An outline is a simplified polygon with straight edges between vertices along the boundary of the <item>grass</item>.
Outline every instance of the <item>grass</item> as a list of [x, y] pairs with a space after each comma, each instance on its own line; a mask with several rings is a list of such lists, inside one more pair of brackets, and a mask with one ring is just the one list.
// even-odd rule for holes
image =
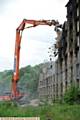
[[50, 105], [35, 107], [30, 106], [26, 107], [20, 107], [8, 102], [3, 102], [1, 103], [0, 104], [0, 117], [36, 117], [36, 116], [41, 118], [41, 120], [46, 120], [46, 118], [51, 118], [51, 120], [80, 120], [80, 105], [75, 105], [59, 104], [55, 104], [51, 106]]

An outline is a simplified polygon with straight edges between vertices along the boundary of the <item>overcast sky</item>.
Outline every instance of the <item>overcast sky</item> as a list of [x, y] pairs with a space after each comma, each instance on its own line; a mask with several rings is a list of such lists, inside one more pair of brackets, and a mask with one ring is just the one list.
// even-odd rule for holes
[[[65, 6], [68, 1], [69, 0], [0, 0], [0, 71], [7, 69], [13, 69], [14, 57], [15, 36], [16, 29], [24, 18], [29, 19], [53, 19], [57, 20], [61, 23], [63, 23], [66, 19], [66, 10]], [[20, 63], [20, 67], [22, 67], [31, 64], [29, 65], [34, 65], [43, 62], [46, 58], [47, 60], [49, 59], [48, 54], [48, 47], [52, 45], [54, 42], [56, 34], [55, 35], [54, 29], [53, 27], [45, 26], [39, 26], [34, 28], [28, 29], [23, 32], [23, 36], [21, 46], [21, 52]]]

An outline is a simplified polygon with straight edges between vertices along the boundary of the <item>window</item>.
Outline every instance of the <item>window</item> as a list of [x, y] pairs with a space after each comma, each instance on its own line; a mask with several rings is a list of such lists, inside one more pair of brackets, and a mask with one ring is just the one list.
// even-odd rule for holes
[[71, 66], [71, 83], [73, 79], [73, 66]]
[[68, 83], [69, 82], [65, 81], [65, 88], [67, 91], [67, 87]]
[[79, 3], [79, 0], [76, 0], [77, 3]]
[[77, 18], [79, 15], [79, 6], [77, 9]]
[[67, 80], [67, 68], [65, 71], [65, 80]]
[[78, 80], [79, 78], [79, 64], [77, 64], [76, 67], [76, 76]]
[[58, 94], [58, 82], [56, 85], [56, 94]]
[[79, 87], [79, 79], [75, 80], [77, 81], [77, 87]]
[[55, 94], [55, 85], [53, 85], [53, 91]]
[[79, 32], [79, 21], [77, 21], [77, 32]]
[[77, 36], [77, 46], [79, 46], [79, 36]]
[[71, 3], [69, 7], [70, 13], [72, 13], [72, 5]]
[[63, 83], [61, 83], [61, 95], [63, 92]]

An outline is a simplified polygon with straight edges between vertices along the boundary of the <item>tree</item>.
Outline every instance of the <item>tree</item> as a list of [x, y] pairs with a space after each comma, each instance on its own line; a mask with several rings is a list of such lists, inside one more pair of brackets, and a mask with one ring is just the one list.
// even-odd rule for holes
[[68, 89], [66, 93], [64, 95], [64, 102], [67, 103], [72, 104], [76, 103], [80, 104], [80, 88], [73, 86], [72, 87]]

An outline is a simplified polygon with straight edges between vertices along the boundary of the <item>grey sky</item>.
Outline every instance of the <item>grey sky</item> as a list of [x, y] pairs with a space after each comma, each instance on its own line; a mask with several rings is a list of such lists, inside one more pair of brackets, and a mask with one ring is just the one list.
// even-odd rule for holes
[[[24, 18], [29, 19], [52, 19], [59, 20], [60, 23], [63, 23], [64, 20], [66, 20], [66, 11], [65, 4], [69, 1], [67, 0], [0, 0], [0, 71], [6, 69], [13, 69], [14, 54], [15, 36], [15, 31], [17, 27]], [[33, 65], [44, 61], [44, 59], [48, 59], [48, 53], [47, 55], [48, 48], [54, 41], [54, 39], [56, 35], [53, 29], [53, 27], [44, 26], [40, 26], [35, 28], [29, 29], [24, 31], [22, 40], [21, 49], [21, 54], [20, 67], [25, 66], [29, 64]]]

